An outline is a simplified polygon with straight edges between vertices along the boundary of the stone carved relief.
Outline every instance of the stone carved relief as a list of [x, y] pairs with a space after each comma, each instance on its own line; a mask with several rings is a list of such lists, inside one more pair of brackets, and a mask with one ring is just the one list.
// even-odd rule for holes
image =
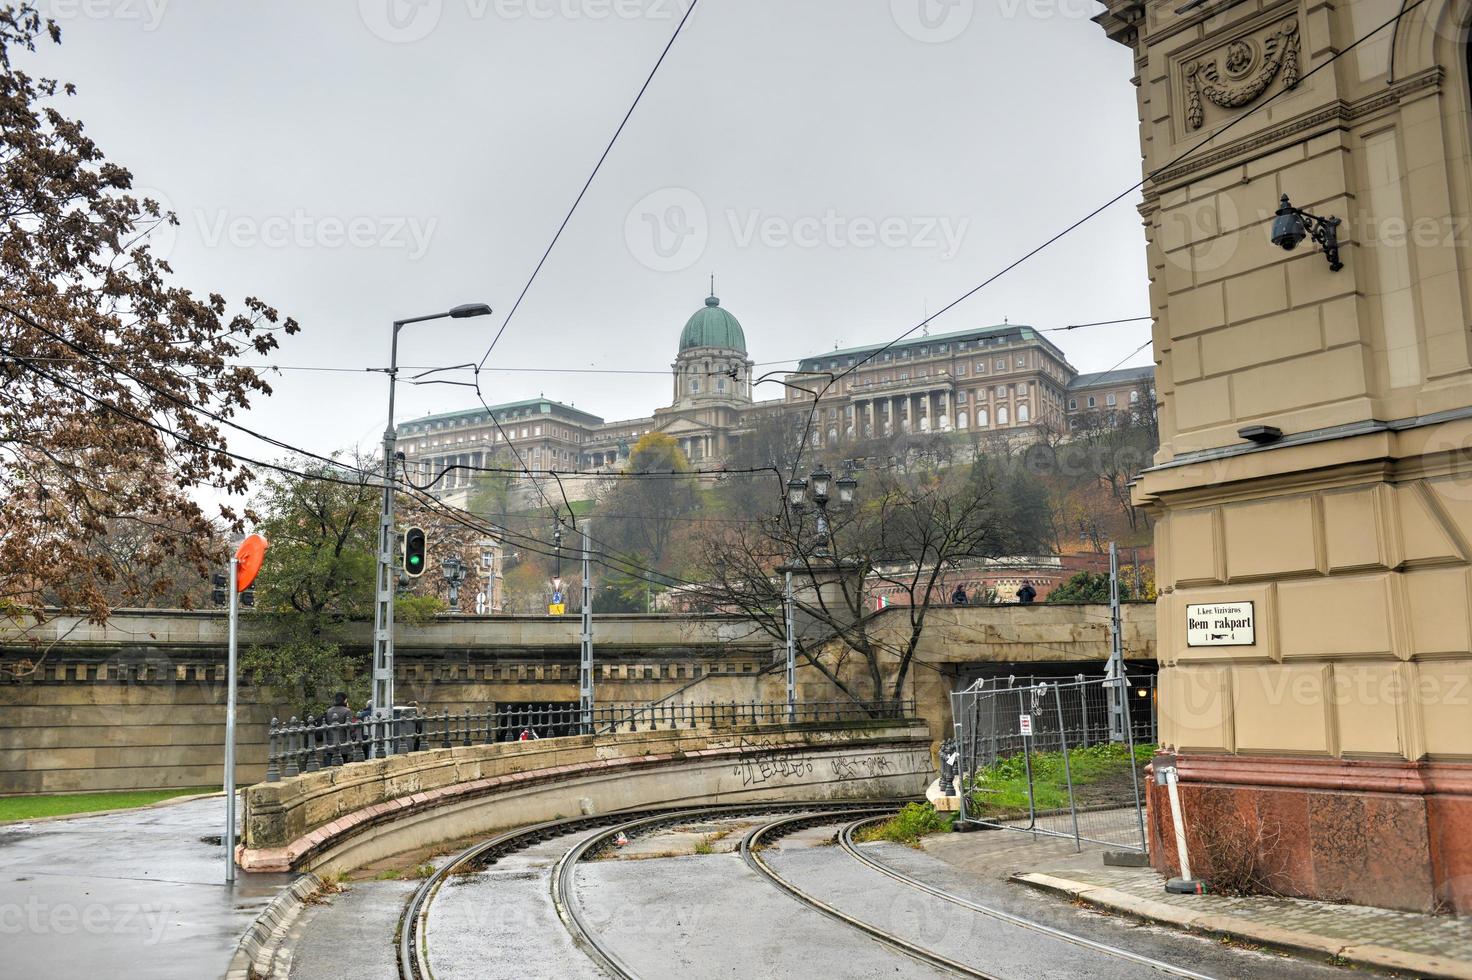
[[1235, 39], [1207, 56], [1191, 62], [1185, 68], [1188, 126], [1194, 130], [1202, 127], [1204, 120], [1203, 97], [1222, 109], [1240, 108], [1257, 100], [1280, 75], [1286, 89], [1295, 88], [1299, 80], [1299, 36], [1297, 19], [1293, 18], [1281, 22], [1269, 33], [1259, 38], [1245, 37]]

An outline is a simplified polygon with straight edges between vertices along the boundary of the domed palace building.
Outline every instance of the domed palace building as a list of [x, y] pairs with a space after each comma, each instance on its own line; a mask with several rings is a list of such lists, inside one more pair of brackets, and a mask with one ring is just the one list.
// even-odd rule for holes
[[780, 396], [764, 401], [753, 401], [753, 365], [740, 321], [713, 295], [684, 323], [673, 365], [670, 403], [646, 417], [613, 422], [555, 399], [543, 397], [415, 419], [397, 426], [399, 445], [416, 480], [456, 503], [468, 498], [476, 466], [515, 466], [508, 441], [529, 469], [593, 475], [621, 467], [639, 438], [653, 431], [674, 437], [691, 461], [702, 468], [714, 468], [737, 452], [742, 439], [766, 418], [792, 413], [807, 416], [828, 375], [843, 376], [822, 399], [812, 435], [818, 447], [844, 458], [863, 441], [914, 434], [951, 434], [973, 447], [991, 440], [1033, 442], [1044, 429], [1065, 430], [1154, 406], [1153, 368], [1145, 367], [1081, 375], [1055, 345], [1032, 327], [1008, 324], [909, 338], [886, 348], [884, 343], [844, 349], [803, 359], [794, 373], [786, 374]]

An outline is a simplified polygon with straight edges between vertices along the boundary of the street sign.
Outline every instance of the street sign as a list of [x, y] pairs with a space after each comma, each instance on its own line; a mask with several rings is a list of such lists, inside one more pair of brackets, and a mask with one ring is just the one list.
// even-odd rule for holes
[[561, 591], [555, 591], [550, 602], [555, 605], [562, 605], [564, 602], [564, 597]]
[[1020, 728], [1020, 734], [1024, 736], [1031, 736], [1033, 733], [1032, 715], [1028, 714], [1022, 714], [1019, 716]]
[[267, 546], [267, 540], [259, 534], [251, 534], [244, 539], [236, 552], [237, 572], [236, 588], [238, 592], [243, 592], [252, 585], [262, 565]]
[[1205, 604], [1188, 604], [1186, 608], [1188, 647], [1221, 646], [1240, 646], [1255, 645], [1255, 626], [1254, 603], [1249, 601]]
[[565, 604], [559, 603], [554, 603], [548, 605], [548, 614], [554, 616], [560, 616], [565, 614]]
[[478, 592], [476, 596], [476, 612], [479, 616], [485, 614], [488, 602], [488, 598], [486, 592]]

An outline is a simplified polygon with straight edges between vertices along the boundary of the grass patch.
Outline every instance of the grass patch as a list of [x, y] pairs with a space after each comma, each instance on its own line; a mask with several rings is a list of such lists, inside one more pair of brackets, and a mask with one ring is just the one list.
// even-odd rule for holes
[[949, 832], [952, 828], [953, 814], [941, 813], [928, 803], [912, 803], [906, 805], [896, 816], [886, 821], [863, 828], [855, 836], [859, 842], [888, 841], [918, 847], [921, 838], [929, 834]]
[[[993, 814], [1027, 813], [1029, 800], [1026, 761], [1021, 753], [1001, 759], [978, 771], [966, 787], [970, 792], [970, 807], [977, 812]], [[1104, 743], [1071, 749], [1068, 753], [1068, 769], [1076, 791], [1081, 787], [1127, 775], [1131, 764], [1130, 747], [1117, 743]], [[1038, 810], [1066, 808], [1069, 802], [1063, 752], [1035, 753], [1028, 755], [1032, 771], [1033, 799]], [[1154, 754], [1155, 745], [1138, 743], [1134, 748], [1133, 762], [1137, 767], [1147, 764]]]
[[184, 788], [132, 791], [46, 795], [0, 798], [0, 823], [55, 816], [140, 807], [177, 797], [219, 791], [219, 787], [189, 787]]

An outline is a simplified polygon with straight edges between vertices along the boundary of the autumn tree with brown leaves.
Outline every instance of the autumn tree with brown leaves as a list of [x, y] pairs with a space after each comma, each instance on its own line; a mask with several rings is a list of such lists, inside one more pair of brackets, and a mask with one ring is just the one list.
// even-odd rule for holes
[[[41, 618], [49, 602], [105, 620], [118, 565], [97, 559], [99, 542], [120, 536], [142, 543], [130, 554], [147, 565], [180, 560], [201, 574], [217, 559], [218, 530], [190, 493], [204, 489], [240, 494], [248, 488], [253, 474], [223, 451], [222, 424], [272, 389], [239, 355], [265, 356], [276, 347], [278, 333], [295, 333], [297, 324], [254, 296], [234, 307], [219, 293], [198, 293], [175, 283], [169, 264], [149, 251], [149, 233], [178, 219], [133, 191], [134, 175], [109, 159], [63, 109], [73, 86], [27, 72], [20, 63], [35, 60], [38, 44], [60, 43], [60, 29], [29, 2], [0, 6], [0, 391], [0, 614]], [[217, 516], [227, 530], [243, 531], [242, 513], [222, 505]]]

